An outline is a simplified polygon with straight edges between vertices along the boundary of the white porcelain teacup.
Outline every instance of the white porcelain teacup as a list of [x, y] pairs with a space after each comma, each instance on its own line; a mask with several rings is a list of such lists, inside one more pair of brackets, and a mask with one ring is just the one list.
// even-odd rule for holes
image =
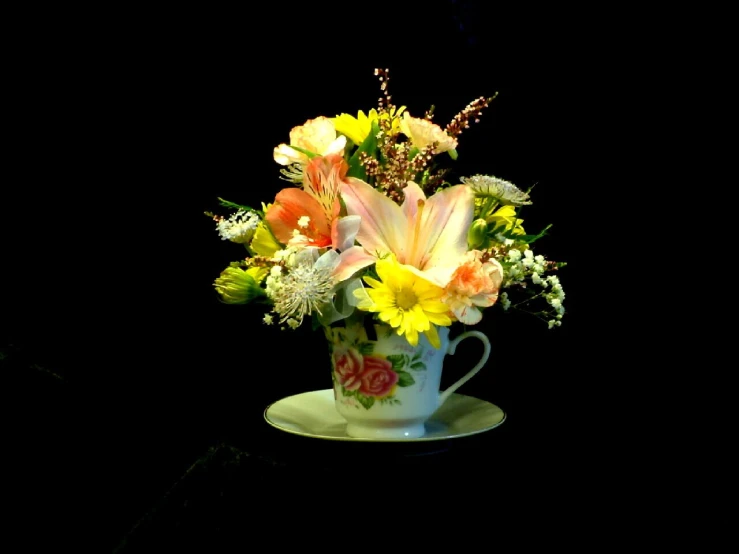
[[[422, 334], [416, 347], [386, 325], [376, 323], [367, 328], [359, 322], [345, 327], [336, 326], [325, 329], [329, 343], [336, 410], [347, 422], [346, 434], [356, 438], [379, 439], [402, 439], [423, 437], [425, 430], [425, 423], [450, 395], [477, 373], [486, 363], [490, 354], [489, 339], [480, 331], [466, 331], [449, 341], [449, 327], [438, 327], [441, 344], [439, 349], [434, 348]], [[439, 391], [444, 359], [447, 354], [453, 355], [460, 342], [471, 337], [479, 339], [484, 345], [483, 355], [475, 366], [444, 391]]]

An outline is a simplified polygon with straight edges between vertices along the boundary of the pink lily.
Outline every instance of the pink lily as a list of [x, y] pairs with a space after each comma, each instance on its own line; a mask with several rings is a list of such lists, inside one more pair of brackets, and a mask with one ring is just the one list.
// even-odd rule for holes
[[409, 181], [404, 189], [405, 197], [403, 204], [399, 206], [386, 195], [359, 179], [347, 178], [340, 186], [340, 191], [349, 215], [361, 216], [361, 223], [356, 238], [361, 247], [355, 246], [343, 252], [341, 261], [334, 274], [341, 280], [392, 252], [398, 260], [419, 276], [444, 287], [448, 284], [456, 268], [463, 262], [467, 248], [467, 233], [473, 218], [474, 196], [468, 186], [460, 185], [447, 188], [427, 198], [417, 183]]

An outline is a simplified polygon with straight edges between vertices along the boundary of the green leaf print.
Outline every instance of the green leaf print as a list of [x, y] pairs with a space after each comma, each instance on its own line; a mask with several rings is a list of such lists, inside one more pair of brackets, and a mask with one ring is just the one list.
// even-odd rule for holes
[[408, 361], [408, 357], [404, 354], [396, 354], [392, 355], [389, 355], [385, 358], [392, 363], [392, 368], [396, 371], [401, 370], [407, 365]]
[[398, 375], [399, 375], [398, 386], [402, 387], [406, 387], [414, 384], [415, 381], [413, 377], [410, 373], [403, 371], [397, 371]]
[[359, 394], [355, 394], [357, 399], [365, 408], [369, 410], [375, 402], [375, 398]]

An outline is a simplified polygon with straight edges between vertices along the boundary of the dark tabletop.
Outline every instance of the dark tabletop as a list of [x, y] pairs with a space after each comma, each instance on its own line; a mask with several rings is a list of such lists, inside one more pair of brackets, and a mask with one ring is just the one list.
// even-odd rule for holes
[[[507, 419], [498, 427], [475, 436], [430, 442], [370, 443], [331, 441], [293, 435], [268, 426], [262, 415], [269, 403], [291, 394], [327, 387], [329, 358], [314, 361], [315, 375], [287, 382], [273, 376], [296, 359], [286, 355], [285, 365], [232, 360], [227, 372], [216, 359], [186, 363], [182, 354], [171, 355], [180, 378], [167, 381], [153, 373], [157, 367], [143, 357], [122, 366], [101, 356], [89, 371], [128, 373], [112, 386], [110, 376], [76, 380], [72, 371], [50, 365], [16, 343], [2, 348], [3, 375], [10, 377], [17, 411], [12, 415], [11, 450], [13, 490], [18, 494], [18, 523], [29, 527], [29, 540], [51, 545], [70, 544], [100, 552], [180, 552], [199, 544], [213, 552], [249, 542], [243, 535], [277, 518], [296, 518], [305, 526], [325, 524], [325, 504], [367, 509], [381, 499], [416, 511], [449, 497], [464, 505], [479, 499], [511, 507], [577, 494], [597, 452], [589, 450], [595, 441], [592, 428], [580, 415], [585, 404], [567, 390], [569, 365], [550, 367], [543, 374], [532, 364], [522, 364], [525, 377], [505, 368], [512, 358], [503, 354], [459, 391], [492, 402], [506, 410]], [[310, 346], [295, 339], [281, 347]], [[265, 372], [256, 379], [249, 372]], [[573, 365], [578, 358], [565, 355]]]
[[[12, 148], [24, 177], [13, 184], [17, 194], [12, 204], [3, 203], [5, 230], [0, 358], [4, 397], [11, 410], [5, 421], [6, 474], [13, 507], [8, 526], [20, 534], [29, 552], [53, 551], [67, 545], [75, 552], [231, 552], [281, 521], [283, 531], [269, 531], [270, 540], [289, 541], [293, 524], [306, 530], [345, 528], [369, 508], [386, 520], [409, 514], [435, 519], [441, 509], [448, 521], [482, 502], [488, 522], [500, 510], [562, 514], [561, 499], [583, 496], [601, 451], [593, 446], [599, 429], [591, 414], [609, 387], [591, 371], [608, 353], [597, 348], [601, 336], [584, 311], [598, 311], [600, 301], [593, 293], [593, 256], [583, 243], [585, 187], [591, 185], [580, 109], [599, 114], [582, 85], [584, 76], [559, 32], [537, 33], [523, 15], [481, 10], [482, 2], [438, 1], [406, 17], [397, 12], [398, 28], [430, 38], [428, 43], [381, 26], [350, 38], [318, 30], [346, 24], [347, 19], [305, 8], [285, 18], [275, 6], [234, 21], [222, 14], [204, 19], [182, 12], [137, 18], [129, 26], [106, 17], [96, 28], [67, 33], [46, 21], [56, 31], [29, 48], [18, 88], [25, 121]], [[469, 173], [495, 168], [498, 176], [535, 187], [542, 208], [531, 207], [529, 222], [555, 225], [541, 248], [571, 265], [561, 271], [569, 310], [562, 328], [549, 331], [543, 322], [513, 317], [481, 323], [493, 346], [489, 364], [458, 392], [499, 405], [508, 415], [502, 426], [475, 436], [431, 443], [363, 444], [298, 437], [270, 427], [262, 418], [265, 407], [284, 396], [331, 387], [323, 335], [303, 329], [287, 335], [261, 324], [259, 310], [219, 304], [211, 284], [232, 255], [202, 212], [216, 209], [218, 196], [253, 205], [267, 200], [282, 186], [271, 158], [273, 146], [286, 140], [290, 128], [322, 113], [371, 108], [379, 97], [373, 67], [390, 67], [396, 101], [425, 109], [432, 103], [446, 120], [477, 96], [500, 93], [479, 125], [461, 135], [460, 162]], [[368, 21], [357, 6], [352, 22]], [[537, 49], [524, 48], [536, 36]]]

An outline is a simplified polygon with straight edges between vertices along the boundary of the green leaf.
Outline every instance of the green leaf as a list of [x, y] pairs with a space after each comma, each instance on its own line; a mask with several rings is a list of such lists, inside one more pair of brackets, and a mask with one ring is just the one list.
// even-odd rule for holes
[[372, 122], [372, 126], [369, 134], [366, 138], [353, 154], [349, 160], [349, 164], [350, 168], [347, 173], [348, 176], [358, 178], [366, 181], [367, 177], [366, 171], [360, 161], [360, 154], [365, 153], [375, 158], [377, 147], [377, 135], [380, 131], [378, 122], [376, 120]]
[[239, 210], [240, 209], [246, 211], [253, 212], [257, 212], [258, 214], [262, 214], [261, 210], [257, 210], [248, 206], [244, 205], [236, 204], [238, 203], [231, 202], [222, 198], [218, 197], [220, 205], [225, 207]]
[[399, 379], [397, 384], [402, 387], [406, 387], [414, 384], [415, 382], [414, 378], [410, 373], [403, 371], [397, 371], [398, 375], [399, 375]]
[[375, 402], [375, 398], [359, 394], [356, 394], [356, 398], [364, 408], [369, 410]]
[[396, 371], [403, 368], [408, 363], [406, 354], [397, 354], [395, 355], [389, 355], [385, 358], [392, 363], [392, 368]]
[[488, 236], [491, 237], [495, 238], [498, 234], [502, 234], [502, 235], [507, 237], [508, 238], [506, 234], [506, 226], [505, 224], [494, 227], [491, 231], [490, 229], [488, 232]]
[[412, 363], [410, 366], [411, 369], [416, 370], [426, 370], [426, 366], [424, 362], [420, 361], [419, 361]]
[[304, 149], [293, 145], [290, 145], [290, 149], [291, 148], [305, 155], [310, 159], [314, 158], [314, 157], [318, 156], [318, 154]]
[[533, 235], [511, 235], [509, 238], [520, 241], [530, 244], [548, 234], [547, 231], [553, 226], [550, 224], [542, 230], [539, 234]]

